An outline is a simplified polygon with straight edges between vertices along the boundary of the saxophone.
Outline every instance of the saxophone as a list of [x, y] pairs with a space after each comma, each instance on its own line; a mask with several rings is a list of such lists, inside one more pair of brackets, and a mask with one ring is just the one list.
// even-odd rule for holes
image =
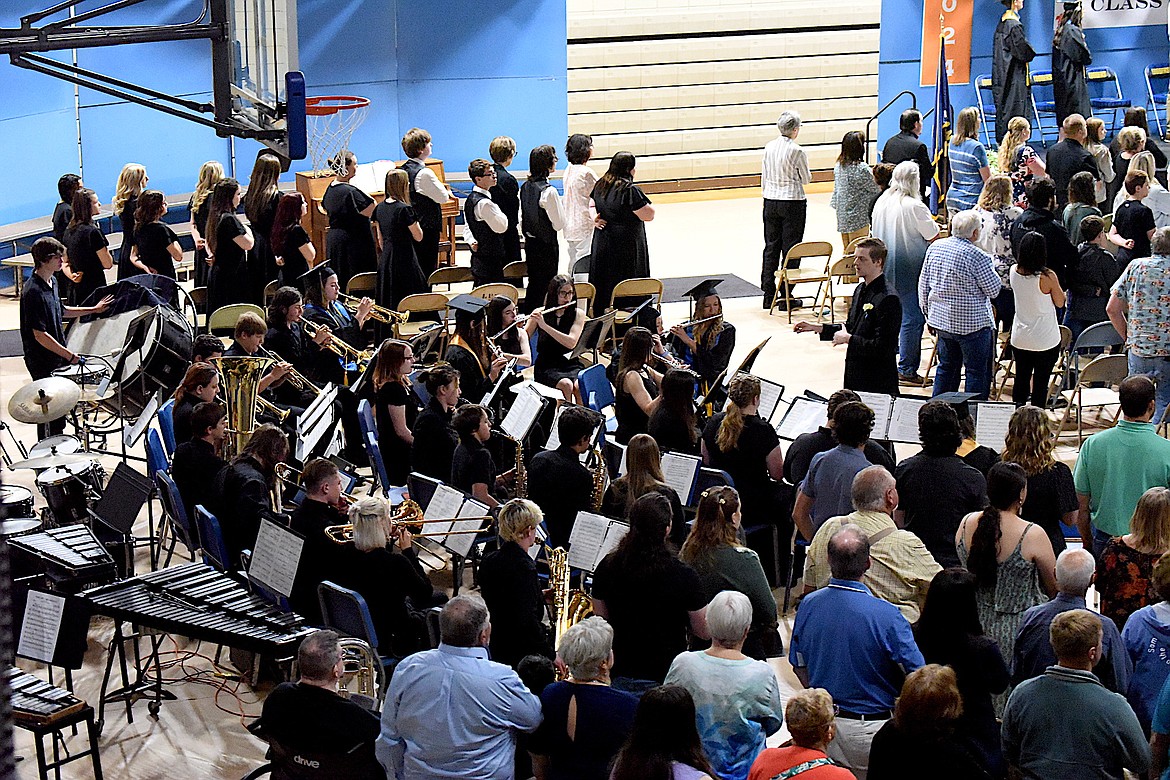
[[594, 446], [591, 458], [595, 463], [592, 469], [593, 488], [591, 496], [591, 506], [593, 512], [601, 512], [608, 476], [606, 462], [599, 446]]
[[515, 446], [515, 462], [514, 473], [515, 481], [513, 498], [527, 498], [527, 480], [526, 467], [524, 459], [524, 450], [522, 441], [512, 439]]
[[267, 357], [222, 357], [211, 359], [221, 375], [227, 415], [229, 436], [225, 445], [226, 460], [230, 460], [242, 452], [256, 427], [256, 417], [259, 399], [259, 384], [266, 370], [277, 361]]

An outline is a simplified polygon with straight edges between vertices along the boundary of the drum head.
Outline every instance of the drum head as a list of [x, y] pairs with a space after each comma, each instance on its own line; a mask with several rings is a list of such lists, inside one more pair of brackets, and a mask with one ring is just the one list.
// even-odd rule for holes
[[32, 500], [33, 496], [31, 491], [20, 486], [10, 485], [0, 486], [0, 504], [6, 505], [19, 503]]
[[0, 537], [6, 538], [26, 534], [40, 529], [42, 525], [41, 520], [31, 519], [23, 519], [7, 520], [0, 523]]
[[65, 434], [48, 437], [38, 442], [30, 448], [29, 453], [30, 458], [53, 454], [72, 454], [81, 451], [82, 447], [81, 442], [77, 437]]
[[70, 379], [79, 384], [94, 384], [99, 383], [104, 375], [109, 369], [99, 361], [85, 365], [80, 364], [64, 366], [53, 371], [53, 375]]
[[62, 466], [45, 470], [36, 476], [36, 485], [43, 491], [44, 487], [57, 485], [77, 479], [83, 479], [97, 470], [99, 462], [95, 459], [68, 466]]

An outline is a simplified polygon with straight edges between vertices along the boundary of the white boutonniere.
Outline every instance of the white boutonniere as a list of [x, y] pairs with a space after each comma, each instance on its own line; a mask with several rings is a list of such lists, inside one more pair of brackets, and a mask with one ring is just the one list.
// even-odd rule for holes
[[872, 303], [865, 303], [862, 308], [864, 313], [865, 312], [867, 313], [875, 307]]

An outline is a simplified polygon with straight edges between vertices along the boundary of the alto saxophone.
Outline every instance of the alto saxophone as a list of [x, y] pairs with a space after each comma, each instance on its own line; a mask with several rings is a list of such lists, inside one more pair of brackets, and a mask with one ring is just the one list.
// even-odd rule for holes
[[592, 450], [592, 458], [596, 463], [591, 470], [593, 483], [592, 488], [591, 500], [592, 512], [601, 512], [608, 477], [606, 463], [600, 448], [595, 446]]

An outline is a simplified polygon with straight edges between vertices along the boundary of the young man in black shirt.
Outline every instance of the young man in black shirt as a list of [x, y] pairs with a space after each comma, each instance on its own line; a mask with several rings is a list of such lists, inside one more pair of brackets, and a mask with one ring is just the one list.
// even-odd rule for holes
[[597, 413], [582, 406], [565, 406], [558, 419], [557, 427], [560, 443], [556, 449], [543, 451], [534, 456], [528, 468], [528, 497], [542, 509], [547, 526], [551, 546], [567, 546], [572, 527], [578, 512], [592, 509], [593, 489], [593, 473], [581, 463], [580, 456], [590, 448], [595, 430], [600, 423]]
[[490, 419], [485, 408], [474, 403], [459, 408], [452, 419], [452, 426], [459, 437], [459, 443], [453, 455], [450, 485], [469, 494], [476, 500], [491, 508], [500, 504], [493, 492], [499, 488], [496, 466], [491, 454], [484, 445], [491, 437]]
[[194, 506], [201, 501], [201, 497], [227, 463], [218, 455], [227, 436], [226, 409], [219, 404], [212, 402], [201, 402], [195, 406], [190, 415], [191, 439], [178, 444], [173, 457], [171, 472], [188, 518], [193, 528], [195, 523]]
[[294, 611], [305, 616], [310, 624], [321, 623], [321, 612], [316, 587], [323, 580], [338, 580], [342, 573], [342, 547], [328, 538], [325, 532], [326, 527], [345, 523], [347, 518], [339, 511], [342, 489], [342, 480], [337, 466], [327, 459], [317, 458], [306, 464], [301, 479], [306, 496], [291, 516], [290, 527], [305, 540], [289, 603]]

